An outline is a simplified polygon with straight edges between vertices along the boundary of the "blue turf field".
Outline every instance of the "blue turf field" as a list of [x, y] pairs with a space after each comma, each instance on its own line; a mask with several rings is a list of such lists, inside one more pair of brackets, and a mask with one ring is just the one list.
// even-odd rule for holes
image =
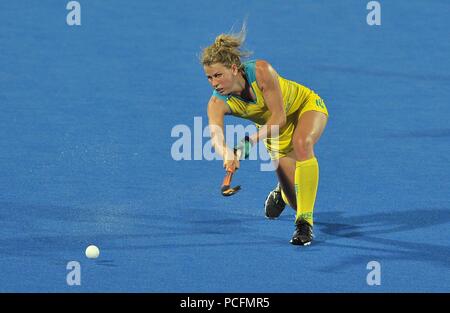
[[[450, 291], [450, 21], [450, 2], [446, 0], [382, 1], [382, 26], [367, 26], [367, 1], [296, 0], [276, 1], [119, 1], [81, 0], [82, 26], [66, 25], [66, 1], [49, 0], [35, 1], [0, 1], [0, 291], [265, 292], [331, 292], [342, 291], [383, 292]], [[294, 212], [287, 208], [279, 220], [267, 221], [263, 214], [263, 200], [275, 184], [274, 172], [261, 172], [259, 161], [244, 162], [235, 179], [244, 187], [235, 197], [223, 198], [218, 191], [223, 176], [222, 161], [173, 161], [171, 129], [179, 123], [193, 127], [195, 115], [207, 123], [205, 108], [211, 92], [198, 61], [199, 49], [211, 43], [216, 35], [238, 25], [248, 15], [248, 49], [254, 51], [253, 58], [269, 60], [281, 75], [312, 88], [324, 98], [330, 113], [329, 125], [316, 148], [321, 174], [315, 213], [316, 241], [308, 249], [291, 246]], [[366, 285], [366, 264], [373, 260], [381, 262], [381, 286]], [[66, 285], [66, 264], [73, 259], [81, 264], [81, 286]], [[92, 242], [101, 248], [101, 255], [95, 262], [84, 257], [84, 248]], [[228, 124], [242, 122], [229, 117]]]

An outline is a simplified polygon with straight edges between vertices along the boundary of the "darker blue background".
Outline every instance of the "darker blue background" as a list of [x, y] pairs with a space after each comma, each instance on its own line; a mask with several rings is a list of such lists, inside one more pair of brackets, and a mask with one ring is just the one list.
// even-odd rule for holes
[[[81, 0], [81, 27], [66, 25], [66, 1], [47, 0], [39, 1], [2, 1], [0, 5], [0, 291], [45, 292], [49, 291], [194, 292], [398, 292], [449, 291], [450, 161], [450, 79], [449, 2], [436, 0], [381, 1], [382, 26], [367, 26], [367, 0], [334, 1], [314, 0], [258, 1], [119, 1]], [[223, 198], [218, 191], [223, 176], [222, 161], [173, 161], [171, 129], [181, 123], [193, 128], [194, 116], [202, 117], [206, 127], [206, 107], [211, 91], [198, 60], [201, 48], [210, 44], [217, 35], [239, 25], [246, 16], [248, 20], [247, 48], [254, 51], [253, 58], [268, 60], [282, 76], [310, 87], [323, 97], [331, 114], [328, 126], [316, 148], [321, 177], [315, 212], [316, 240], [308, 249], [289, 245], [293, 229], [294, 210], [287, 209], [279, 220], [267, 221], [263, 214], [263, 200], [276, 183], [274, 172], [260, 172], [260, 161], [244, 161], [234, 180], [244, 187], [235, 197]], [[374, 260], [381, 263], [382, 286], [371, 287], [366, 284], [367, 262]], [[81, 286], [66, 285], [66, 263], [72, 260], [81, 262]], [[85, 259], [84, 248], [92, 242], [100, 247], [101, 255], [96, 261]], [[230, 117], [228, 124], [243, 123]]]

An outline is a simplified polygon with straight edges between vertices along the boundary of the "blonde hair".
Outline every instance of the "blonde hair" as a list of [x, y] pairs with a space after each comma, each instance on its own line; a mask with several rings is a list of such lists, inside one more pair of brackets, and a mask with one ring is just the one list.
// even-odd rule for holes
[[241, 58], [247, 57], [251, 55], [251, 51], [242, 51], [241, 48], [245, 40], [246, 34], [246, 22], [244, 22], [240, 32], [233, 34], [221, 34], [215, 38], [215, 42], [211, 45], [203, 49], [200, 61], [203, 66], [209, 66], [216, 63], [222, 63], [226, 68], [231, 68], [232, 64], [236, 64], [239, 67], [241, 67]]

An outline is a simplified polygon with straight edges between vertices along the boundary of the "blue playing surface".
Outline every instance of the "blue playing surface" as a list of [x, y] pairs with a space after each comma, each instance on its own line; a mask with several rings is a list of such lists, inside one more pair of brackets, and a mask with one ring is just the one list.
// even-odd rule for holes
[[[66, 1], [49, 0], [33, 1], [0, 1], [0, 291], [47, 292], [113, 291], [128, 292], [409, 292], [450, 291], [450, 43], [449, 0], [381, 1], [381, 26], [368, 26], [366, 0], [211, 1], [121, 1], [81, 0], [81, 26], [66, 25]], [[202, 117], [203, 127], [207, 125], [206, 104], [212, 92], [197, 58], [202, 48], [210, 44], [217, 35], [239, 25], [248, 16], [248, 37], [246, 47], [254, 52], [252, 58], [268, 60], [282, 76], [310, 87], [325, 99], [330, 115], [329, 125], [315, 149], [320, 166], [320, 183], [315, 212], [315, 241], [307, 249], [288, 244], [294, 229], [294, 210], [287, 208], [278, 221], [264, 219], [263, 202], [276, 183], [274, 172], [260, 171], [261, 161], [243, 161], [234, 179], [243, 189], [234, 197], [224, 198], [219, 193], [223, 175], [222, 160], [173, 160], [171, 146], [177, 139], [170, 134], [176, 125], [185, 124], [194, 131], [194, 117]], [[81, 286], [69, 286], [66, 281], [68, 261], [78, 261], [81, 266]], [[381, 264], [381, 285], [369, 286], [366, 280], [370, 260]], [[99, 259], [87, 260], [83, 250], [93, 242], [102, 250]], [[227, 124], [243, 124], [242, 120], [227, 118]]]

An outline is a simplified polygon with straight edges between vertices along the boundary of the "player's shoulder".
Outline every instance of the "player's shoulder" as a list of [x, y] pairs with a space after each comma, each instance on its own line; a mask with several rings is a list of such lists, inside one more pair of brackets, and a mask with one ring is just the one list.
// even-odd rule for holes
[[261, 59], [259, 59], [254, 61], [255, 63], [255, 68], [258, 69], [266, 69], [270, 67], [271, 65], [267, 60]]
[[267, 60], [261, 60], [263, 59], [259, 60], [255, 60], [255, 73], [256, 79], [259, 85], [262, 87], [268, 82], [270, 82], [278, 75], [272, 66]]
[[271, 66], [269, 62], [267, 60], [261, 59], [257, 59], [255, 60], [250, 60], [243, 63], [244, 68], [247, 70], [260, 71], [262, 70], [263, 71], [267, 69]]
[[219, 112], [224, 114], [228, 114], [231, 113], [230, 109], [226, 101], [226, 97], [223, 97], [219, 94], [213, 93], [213, 94], [210, 98], [208, 104], [208, 111], [211, 112]]
[[225, 100], [221, 97], [214, 93], [213, 93], [210, 98], [208, 103], [209, 107], [211, 105], [220, 105], [225, 103]]

